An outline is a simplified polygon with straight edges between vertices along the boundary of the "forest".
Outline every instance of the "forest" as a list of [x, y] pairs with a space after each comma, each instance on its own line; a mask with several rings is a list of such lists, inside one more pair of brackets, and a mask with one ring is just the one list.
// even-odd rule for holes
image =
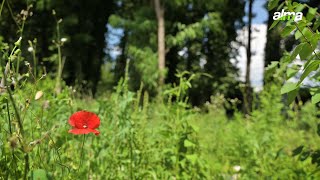
[[320, 2], [316, 0], [104, 0], [0, 0], [0, 180], [15, 179], [49, 180], [54, 179], [128, 179], [132, 180], [149, 179], [191, 180], [214, 179], [320, 179], [320, 115], [319, 111], [320, 93], [320, 46]]

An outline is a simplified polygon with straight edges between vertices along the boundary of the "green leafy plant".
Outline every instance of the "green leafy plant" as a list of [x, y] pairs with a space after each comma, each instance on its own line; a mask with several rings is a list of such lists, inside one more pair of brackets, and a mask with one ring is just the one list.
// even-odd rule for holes
[[[313, 8], [305, 4], [289, 1], [285, 1], [280, 4], [278, 9], [281, 8], [291, 12], [299, 12], [306, 9], [307, 13], [301, 21], [296, 22], [292, 20], [287, 21], [284, 25], [281, 35], [283, 37], [294, 36], [297, 44], [293, 51], [290, 53], [285, 54], [280, 63], [280, 66], [287, 68], [286, 71], [286, 80], [287, 80], [281, 89], [281, 94], [287, 94], [287, 101], [290, 105], [294, 100], [298, 93], [299, 88], [303, 85], [304, 80], [308, 77], [314, 82], [319, 82], [318, 76], [319, 72], [320, 57], [317, 49], [320, 38], [320, 34], [318, 30], [319, 26], [320, 15], [317, 11], [317, 8]], [[319, 167], [319, 156], [319, 149], [306, 148], [302, 145], [293, 150], [293, 156], [299, 156], [300, 161], [306, 161], [310, 156], [312, 164], [317, 164]], [[316, 104], [320, 101], [318, 87], [314, 86], [315, 87], [309, 88], [312, 96], [311, 100], [312, 104]], [[269, 2], [268, 7], [270, 11], [271, 10], [278, 6], [279, 1], [274, 0]], [[303, 60], [303, 66], [291, 65], [296, 58], [298, 54], [302, 62]], [[288, 81], [297, 75], [300, 70], [303, 71], [297, 82]], [[280, 22], [276, 21], [270, 28], [270, 29]]]

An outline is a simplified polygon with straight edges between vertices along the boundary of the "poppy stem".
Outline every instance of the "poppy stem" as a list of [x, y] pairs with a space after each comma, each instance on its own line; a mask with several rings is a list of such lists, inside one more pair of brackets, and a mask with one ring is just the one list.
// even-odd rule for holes
[[80, 155], [80, 161], [79, 165], [80, 163], [79, 169], [79, 171], [82, 166], [82, 162], [84, 154], [83, 153], [84, 149], [84, 145], [86, 136], [86, 134], [83, 134], [83, 138], [82, 143]]

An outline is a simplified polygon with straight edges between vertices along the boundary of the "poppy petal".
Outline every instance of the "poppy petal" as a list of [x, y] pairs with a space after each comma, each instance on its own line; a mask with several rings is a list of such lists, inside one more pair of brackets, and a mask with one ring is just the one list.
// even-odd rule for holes
[[91, 117], [93, 116], [97, 116], [94, 113], [86, 111], [79, 111], [71, 115], [70, 119], [69, 120], [69, 124], [74, 127], [80, 129], [84, 129], [85, 127], [83, 126], [89, 126], [89, 122]]
[[85, 134], [94, 133], [95, 135], [99, 135], [100, 133], [100, 132], [94, 129], [78, 129], [74, 128], [76, 129], [72, 129], [68, 131], [69, 133], [76, 134]]
[[70, 130], [67, 132], [74, 134], [87, 134], [91, 132], [89, 129], [79, 129], [75, 128]]
[[97, 130], [93, 129], [87, 129], [89, 130], [97, 136], [101, 133]]
[[95, 114], [94, 113], [90, 113], [90, 117], [89, 115], [87, 122], [88, 128], [93, 129], [95, 129], [99, 127], [100, 125], [100, 121], [99, 117]]
[[69, 119], [69, 124], [74, 127], [81, 129], [83, 128], [84, 122], [85, 117], [86, 113], [85, 111], [79, 111], [71, 115], [71, 117]]
[[69, 123], [73, 128], [75, 125], [75, 119], [76, 119], [74, 115], [75, 114], [71, 115], [71, 118], [70, 116], [68, 123], [69, 121]]
[[86, 111], [79, 111], [75, 113], [71, 115], [71, 116], [69, 119], [69, 124], [74, 128], [70, 130], [69, 129], [69, 133], [78, 134], [82, 134], [95, 133], [93, 134], [97, 135], [101, 133], [94, 128], [98, 128], [100, 124], [100, 120], [98, 116], [94, 113]]

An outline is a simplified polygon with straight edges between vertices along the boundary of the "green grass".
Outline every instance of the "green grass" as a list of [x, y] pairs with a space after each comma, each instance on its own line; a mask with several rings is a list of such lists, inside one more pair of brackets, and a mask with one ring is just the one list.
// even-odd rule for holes
[[[1, 153], [0, 166], [0, 178], [5, 179], [23, 178], [27, 172], [26, 176], [30, 178], [40, 177], [44, 179], [51, 176], [57, 179], [202, 179], [227, 179], [236, 177], [242, 179], [315, 179], [320, 176], [316, 164], [312, 164], [310, 156], [303, 161], [303, 155], [292, 156], [292, 151], [300, 145], [304, 145], [305, 149], [318, 149], [319, 140], [317, 133], [317, 107], [309, 103], [305, 104], [299, 111], [289, 108], [285, 109], [277, 93], [271, 94], [261, 93], [260, 107], [255, 110], [250, 117], [236, 111], [232, 118], [227, 118], [223, 106], [226, 101], [222, 96], [212, 97], [212, 103], [208, 103], [202, 108], [191, 108], [186, 103], [182, 93], [178, 102], [169, 102], [170, 97], [182, 92], [178, 87], [163, 97], [163, 101], [156, 99], [150, 100], [147, 92], [132, 92], [128, 91], [125, 83], [120, 83], [116, 91], [109, 96], [101, 96], [94, 99], [79, 95], [70, 88], [64, 87], [61, 94], [54, 93], [54, 81], [47, 78], [38, 82], [36, 86], [31, 83], [27, 83], [21, 88], [15, 90], [13, 96], [23, 121], [24, 135], [20, 131], [12, 104], [7, 105], [8, 94], [4, 93], [1, 97], [0, 123], [3, 125], [0, 132]], [[68, 123], [68, 119], [72, 113], [83, 109], [97, 113], [101, 120], [101, 125], [98, 129], [101, 133], [98, 137], [92, 134], [86, 135], [82, 153], [83, 134], [79, 136], [67, 133], [71, 127]], [[33, 99], [38, 90], [44, 91], [44, 95], [38, 100]], [[27, 170], [25, 157], [26, 153], [29, 157]], [[237, 172], [233, 166], [240, 166], [241, 170]], [[9, 124], [9, 118], [7, 110], [9, 110], [11, 124]], [[271, 97], [275, 97], [270, 101], [265, 101]]]

